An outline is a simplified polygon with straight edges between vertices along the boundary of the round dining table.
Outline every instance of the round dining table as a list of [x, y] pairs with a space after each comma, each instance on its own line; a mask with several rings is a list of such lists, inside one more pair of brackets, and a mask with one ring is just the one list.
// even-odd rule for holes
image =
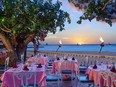
[[[99, 64], [99, 66], [98, 64], [96, 68], [92, 68], [95, 66], [93, 65], [88, 67], [88, 68], [86, 72], [86, 74], [89, 79], [89, 80], [93, 80], [95, 85], [99, 85], [101, 87], [107, 86], [105, 85], [107, 84], [106, 79], [105, 81], [102, 77], [101, 79], [102, 75], [101, 77], [100, 72], [104, 72], [107, 73], [108, 76], [111, 72], [112, 74], [111, 69], [110, 67], [109, 69], [107, 64]], [[110, 87], [111, 83], [111, 79], [112, 81], [111, 77], [108, 77], [108, 84]], [[115, 81], [114, 86], [116, 86], [116, 82]]]

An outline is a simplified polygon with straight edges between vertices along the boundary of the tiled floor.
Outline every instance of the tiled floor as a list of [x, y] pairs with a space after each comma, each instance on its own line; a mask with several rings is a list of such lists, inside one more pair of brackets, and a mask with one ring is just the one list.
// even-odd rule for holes
[[[60, 82], [60, 87], [89, 87], [93, 87], [93, 86], [94, 85], [89, 86], [89, 84], [85, 83], [81, 83], [83, 84], [79, 85], [77, 80], [75, 80], [73, 84], [73, 86], [72, 86], [71, 81], [63, 81], [62, 85]], [[57, 82], [52, 83], [52, 81], [50, 84], [50, 81], [47, 85], [47, 87], [58, 87], [58, 86]], [[50, 70], [48, 73], [47, 71], [47, 75], [51, 75], [51, 74]], [[81, 73], [81, 75], [84, 75], [84, 73]], [[95, 87], [96, 87], [98, 86], [94, 86]]]
[[[63, 82], [63, 84], [59, 86], [62, 87], [93, 87], [92, 85], [90, 86], [87, 84], [83, 84], [83, 83], [80, 85], [77, 84], [76, 86], [75, 84], [72, 86], [70, 81], [68, 82]], [[46, 85], [48, 86], [46, 87], [58, 87], [57, 83], [50, 83]], [[95, 87], [97, 87], [97, 86], [93, 86]]]

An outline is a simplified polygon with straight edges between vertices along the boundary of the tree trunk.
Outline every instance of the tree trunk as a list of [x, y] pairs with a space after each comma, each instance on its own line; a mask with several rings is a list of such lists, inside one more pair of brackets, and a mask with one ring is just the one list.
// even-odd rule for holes
[[21, 61], [21, 55], [25, 55], [23, 57], [24, 61], [23, 59], [24, 63], [26, 59], [26, 55], [27, 45], [25, 46], [20, 43], [16, 46], [16, 51], [18, 58], [19, 61]]
[[27, 53], [27, 45], [25, 48], [24, 57], [24, 61], [26, 61]]
[[14, 50], [10, 42], [10, 41], [4, 34], [0, 33], [0, 38], [5, 46], [7, 48], [8, 52], [14, 52]]
[[11, 44], [10, 40], [7, 38], [9, 37], [7, 37], [2, 33], [0, 33], [0, 38], [8, 51], [7, 54], [8, 57], [10, 57], [10, 65], [11, 63], [11, 66], [14, 61], [14, 59], [17, 59], [17, 56], [12, 45]]
[[34, 55], [38, 54], [37, 53], [38, 47], [38, 42], [36, 38], [33, 38], [32, 43], [33, 41], [34, 47]]
[[37, 51], [38, 47], [36, 43], [34, 43], [34, 55], [38, 54], [37, 53]]
[[16, 62], [13, 60], [19, 59], [20, 61], [21, 55], [21, 54], [25, 53], [25, 57], [24, 60], [26, 60], [26, 54], [27, 44], [32, 41], [32, 39], [35, 37], [33, 36], [35, 35], [31, 34], [22, 42], [24, 43], [21, 43], [17, 41], [18, 44], [16, 45], [16, 49], [15, 51], [15, 47], [13, 47], [10, 41], [12, 40], [8, 40], [10, 39], [6, 36], [4, 35], [6, 34], [0, 33], [0, 38], [8, 51], [8, 55], [10, 58], [10, 60], [11, 66], [13, 62]]
[[23, 57], [25, 63], [26, 58], [26, 54], [27, 48], [28, 43], [31, 42], [34, 37], [34, 36], [35, 35], [31, 34], [22, 42], [17, 42], [18, 44], [16, 47], [16, 51], [19, 59], [21, 60], [21, 55], [24, 54], [24, 59]]

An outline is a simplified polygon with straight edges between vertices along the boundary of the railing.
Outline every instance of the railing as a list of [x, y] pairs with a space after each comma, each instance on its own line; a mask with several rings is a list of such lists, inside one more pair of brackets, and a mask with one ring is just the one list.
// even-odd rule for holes
[[94, 65], [94, 63], [98, 63], [96, 64], [103, 63], [116, 63], [116, 56], [112, 56], [102, 55], [98, 54], [100, 55], [90, 54], [85, 54], [73, 53], [69, 52], [71, 53], [67, 52], [50, 52], [42, 51], [38, 53], [42, 54], [46, 54], [50, 59], [51, 60], [55, 60], [55, 55], [59, 56], [60, 57], [68, 56], [71, 57], [75, 57], [78, 61], [80, 65], [85, 66]]

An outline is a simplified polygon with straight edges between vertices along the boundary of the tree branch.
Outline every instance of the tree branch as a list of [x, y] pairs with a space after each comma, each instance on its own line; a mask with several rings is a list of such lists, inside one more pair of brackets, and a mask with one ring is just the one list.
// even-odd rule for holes
[[11, 33], [11, 31], [3, 29], [4, 28], [0, 27], [1, 30], [8, 33]]
[[[33, 25], [34, 23], [34, 21], [33, 21], [27, 17], [25, 16]], [[21, 13], [21, 14], [25, 15], [24, 14], [18, 6], [17, 8]]]
[[26, 45], [30, 42], [32, 42], [30, 41], [34, 38], [34, 34], [31, 34], [25, 39], [24, 44], [25, 45]]
[[108, 1], [104, 6], [102, 9], [103, 11], [106, 7], [112, 0], [108, 0]]
[[8, 28], [3, 24], [1, 25], [6, 29], [8, 30], [6, 31], [11, 31], [12, 33], [12, 30]]

